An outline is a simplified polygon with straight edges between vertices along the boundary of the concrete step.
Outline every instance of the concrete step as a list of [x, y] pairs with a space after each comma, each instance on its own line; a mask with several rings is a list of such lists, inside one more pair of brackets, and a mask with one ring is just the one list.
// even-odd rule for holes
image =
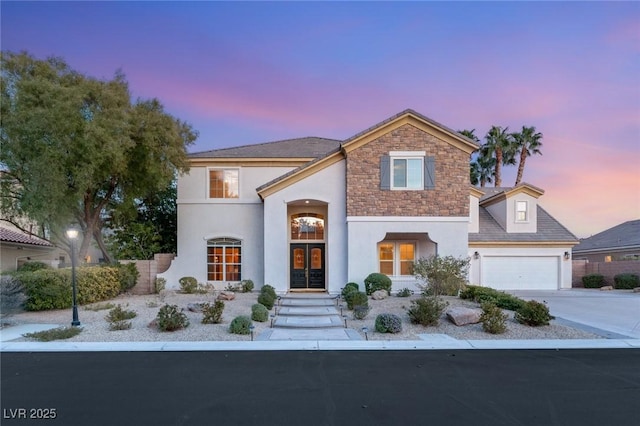
[[337, 315], [333, 315], [315, 316], [311, 315], [301, 316], [303, 315], [295, 316], [282, 316], [278, 315], [275, 319], [273, 325], [274, 328], [297, 328], [310, 329], [327, 328], [344, 328], [344, 320]]
[[282, 296], [279, 302], [279, 306], [285, 307], [286, 306], [304, 306], [308, 307], [319, 306], [335, 306], [336, 304], [335, 299], [330, 297], [296, 297]]
[[339, 315], [339, 312], [334, 305], [316, 306], [305, 306], [295, 305], [293, 306], [282, 306], [278, 308], [277, 312], [278, 316], [316, 316]]

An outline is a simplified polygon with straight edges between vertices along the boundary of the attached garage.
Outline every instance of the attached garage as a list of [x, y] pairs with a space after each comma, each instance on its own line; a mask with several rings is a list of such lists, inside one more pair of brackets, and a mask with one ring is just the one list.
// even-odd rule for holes
[[560, 279], [561, 275], [560, 266], [561, 260], [559, 256], [483, 256], [480, 266], [482, 285], [502, 290], [514, 290], [518, 289], [537, 290], [556, 290], [560, 288]]

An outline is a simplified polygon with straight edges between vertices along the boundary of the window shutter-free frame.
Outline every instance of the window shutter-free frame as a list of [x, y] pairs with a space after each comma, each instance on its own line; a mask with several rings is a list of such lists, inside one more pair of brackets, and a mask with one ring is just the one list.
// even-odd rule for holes
[[383, 155], [380, 159], [380, 190], [390, 190], [390, 155]]
[[424, 172], [424, 189], [435, 189], [435, 157], [430, 156], [424, 158], [425, 169]]

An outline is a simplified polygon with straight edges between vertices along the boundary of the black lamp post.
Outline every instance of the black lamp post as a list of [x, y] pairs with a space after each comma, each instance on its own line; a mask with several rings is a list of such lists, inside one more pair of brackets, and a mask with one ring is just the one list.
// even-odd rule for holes
[[72, 300], [73, 308], [72, 326], [80, 326], [80, 322], [78, 317], [77, 298], [76, 268], [75, 241], [78, 235], [78, 231], [75, 229], [70, 229], [66, 231], [67, 236], [70, 241], [71, 249], [72, 278]]

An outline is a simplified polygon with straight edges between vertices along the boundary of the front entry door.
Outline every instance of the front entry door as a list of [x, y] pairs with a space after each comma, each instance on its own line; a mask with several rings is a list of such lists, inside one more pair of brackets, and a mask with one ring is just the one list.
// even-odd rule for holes
[[291, 289], [325, 289], [325, 245], [320, 243], [312, 244], [297, 244], [291, 244], [290, 253], [291, 277]]

